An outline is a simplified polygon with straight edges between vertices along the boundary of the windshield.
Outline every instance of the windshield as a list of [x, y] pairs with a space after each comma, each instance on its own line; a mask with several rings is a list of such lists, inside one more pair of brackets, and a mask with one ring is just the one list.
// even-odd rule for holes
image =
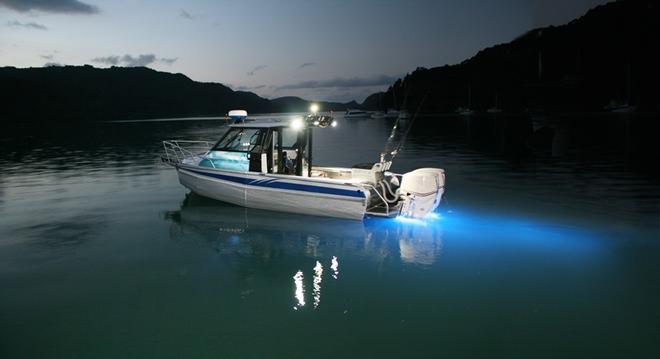
[[261, 145], [262, 131], [261, 129], [245, 128], [234, 128], [229, 130], [225, 136], [214, 146], [213, 150], [218, 151], [252, 152], [259, 149], [256, 147]]

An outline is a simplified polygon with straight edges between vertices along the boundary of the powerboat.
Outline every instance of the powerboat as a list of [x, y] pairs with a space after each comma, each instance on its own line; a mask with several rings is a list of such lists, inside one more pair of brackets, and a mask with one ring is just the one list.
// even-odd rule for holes
[[369, 118], [370, 114], [367, 112], [362, 110], [356, 109], [347, 109], [344, 115], [345, 120], [346, 119], [359, 118]]
[[469, 108], [460, 107], [454, 112], [458, 115], [463, 116], [471, 116], [475, 114], [475, 111]]
[[318, 166], [313, 164], [312, 128], [335, 128], [337, 123], [333, 116], [310, 114], [289, 119], [253, 121], [246, 119], [237, 119], [217, 142], [173, 140], [163, 141], [164, 151], [162, 161], [176, 169], [180, 183], [198, 195], [245, 207], [284, 212], [361, 220], [367, 215], [373, 216], [423, 218], [437, 208], [444, 192], [445, 177], [444, 170], [437, 168], [422, 168], [403, 174], [397, 174], [389, 171], [392, 161], [399, 149], [381, 154], [379, 162], [354, 166], [350, 168]]
[[607, 111], [615, 113], [628, 113], [635, 112], [637, 108], [634, 106], [626, 102], [619, 102], [615, 100], [612, 100], [608, 105], [604, 106], [604, 110]]
[[389, 119], [394, 119], [398, 118], [400, 114], [399, 111], [392, 109], [388, 109], [385, 114], [385, 117]]
[[386, 116], [385, 112], [381, 111], [374, 111], [376, 112], [372, 112], [370, 117], [373, 119], [382, 119], [386, 118]]

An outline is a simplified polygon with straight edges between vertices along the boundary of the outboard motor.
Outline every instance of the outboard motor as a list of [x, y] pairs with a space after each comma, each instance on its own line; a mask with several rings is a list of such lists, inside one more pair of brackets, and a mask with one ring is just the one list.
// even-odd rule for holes
[[422, 168], [407, 173], [402, 176], [401, 184], [399, 188], [402, 204], [400, 215], [413, 218], [422, 218], [437, 208], [444, 192], [445, 177], [444, 170], [436, 168]]

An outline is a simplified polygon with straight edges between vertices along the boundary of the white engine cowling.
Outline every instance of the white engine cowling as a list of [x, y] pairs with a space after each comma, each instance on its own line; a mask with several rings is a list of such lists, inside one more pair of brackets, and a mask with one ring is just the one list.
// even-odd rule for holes
[[407, 217], [418, 218], [422, 218], [437, 208], [444, 192], [445, 178], [444, 170], [436, 168], [422, 168], [407, 173], [403, 175], [400, 188], [400, 192], [403, 203], [401, 209], [401, 215]]

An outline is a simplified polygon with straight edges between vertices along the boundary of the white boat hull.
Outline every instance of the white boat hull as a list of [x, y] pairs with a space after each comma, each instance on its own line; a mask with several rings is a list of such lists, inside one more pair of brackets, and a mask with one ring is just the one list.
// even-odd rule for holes
[[358, 185], [346, 184], [315, 180], [306, 177], [292, 178], [290, 176], [228, 171], [184, 165], [177, 166], [180, 183], [194, 192], [202, 196], [245, 207], [302, 214], [362, 220], [365, 214], [368, 201], [369, 192]]

